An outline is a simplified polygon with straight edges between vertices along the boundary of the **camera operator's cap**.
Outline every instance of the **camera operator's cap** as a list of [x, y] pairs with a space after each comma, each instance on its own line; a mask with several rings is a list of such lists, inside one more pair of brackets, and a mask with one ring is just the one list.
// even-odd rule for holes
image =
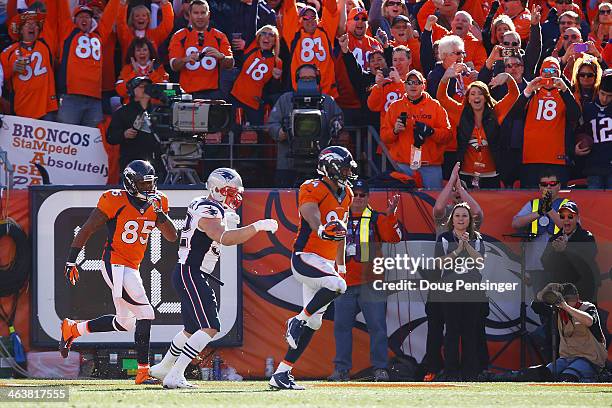
[[308, 11], [312, 12], [316, 16], [317, 16], [317, 12], [315, 8], [313, 6], [307, 5], [306, 6], [302, 8], [299, 12], [299, 17], [303, 17]]
[[406, 16], [401, 14], [393, 18], [391, 25], [391, 27], [395, 26], [396, 24], [404, 22], [408, 24], [410, 24], [410, 19]]
[[600, 85], [599, 90], [606, 92], [612, 93], [612, 72], [603, 75], [601, 81]]
[[8, 26], [8, 33], [10, 38], [14, 41], [19, 41], [19, 37], [21, 29], [26, 22], [30, 20], [33, 20], [39, 24], [42, 31], [42, 24], [44, 23], [46, 14], [44, 13], [33, 10], [29, 10], [24, 12], [16, 14], [10, 19]]
[[353, 20], [356, 16], [360, 15], [364, 15], [367, 19], [368, 15], [368, 14], [367, 10], [359, 7], [355, 7], [349, 11], [348, 16], [348, 20]]
[[369, 186], [367, 180], [363, 179], [357, 179], [353, 184], [353, 191], [357, 191], [358, 190], [362, 191], [366, 193], [369, 193]]
[[572, 201], [568, 201], [559, 207], [559, 212], [564, 209], [569, 211], [575, 214], [578, 214], [579, 212], [578, 207], [576, 203]]
[[127, 88], [132, 91], [136, 88], [144, 81], [146, 81], [150, 83], [154, 83], [153, 82], [150, 77], [146, 76], [139, 76], [132, 78], [127, 84]]

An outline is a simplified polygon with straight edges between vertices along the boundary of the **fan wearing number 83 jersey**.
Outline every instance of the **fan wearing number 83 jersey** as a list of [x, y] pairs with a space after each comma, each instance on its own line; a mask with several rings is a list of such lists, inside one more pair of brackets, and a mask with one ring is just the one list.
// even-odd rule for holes
[[123, 174], [124, 190], [109, 190], [103, 193], [88, 219], [76, 235], [71, 245], [64, 272], [71, 284], [75, 286], [79, 278], [77, 259], [82, 247], [86, 244], [91, 235], [102, 226], [106, 224], [108, 235], [103, 254], [102, 277], [111, 290], [116, 313], [81, 322], [65, 319], [62, 323], [61, 330], [60, 351], [63, 357], [67, 356], [73, 341], [80, 336], [91, 332], [134, 331], [139, 371], [136, 380], [136, 384], [149, 383], [149, 343], [151, 322], [155, 317], [142, 283], [139, 268], [147, 246], [150, 233], [157, 227], [167, 241], [177, 241], [177, 230], [168, 216], [168, 198], [162, 193], [157, 191], [155, 171], [149, 162], [138, 160], [129, 163]]

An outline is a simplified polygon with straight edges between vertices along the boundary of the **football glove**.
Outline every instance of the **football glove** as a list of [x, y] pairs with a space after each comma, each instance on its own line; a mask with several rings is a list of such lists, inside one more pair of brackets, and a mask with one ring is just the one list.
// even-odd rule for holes
[[224, 218], [224, 220], [226, 225], [231, 224], [236, 224], [236, 225], [240, 224], [241, 218], [240, 220], [240, 216], [236, 213], [231, 211], [225, 211]]
[[152, 208], [153, 208], [154, 212], [158, 213], [163, 212], [162, 201], [161, 197], [159, 194], [155, 193], [147, 196], [147, 201]]
[[278, 228], [278, 224], [276, 220], [272, 219], [265, 219], [263, 220], [259, 220], [255, 222], [252, 224], [256, 230], [257, 231], [268, 231], [274, 233], [276, 232]]
[[347, 233], [347, 229], [341, 221], [337, 220], [334, 220], [329, 222], [324, 225], [319, 226], [318, 233], [319, 238], [324, 240], [341, 241], [345, 239]]
[[77, 267], [75, 263], [71, 262], [66, 262], [65, 267], [64, 274], [67, 280], [68, 280], [74, 287], [79, 279], [79, 272]]

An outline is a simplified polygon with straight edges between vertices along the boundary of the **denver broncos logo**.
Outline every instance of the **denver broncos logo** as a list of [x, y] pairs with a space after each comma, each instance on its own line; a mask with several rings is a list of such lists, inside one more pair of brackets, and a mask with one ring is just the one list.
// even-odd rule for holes
[[[290, 257], [299, 219], [297, 208], [297, 191], [249, 192], [249, 200], [245, 200], [244, 214], [252, 215], [253, 220], [244, 220], [245, 224], [261, 218], [273, 218], [279, 221], [279, 231], [275, 234], [268, 234], [265, 239], [252, 240], [244, 244], [242, 262], [244, 280], [256, 294], [272, 304], [297, 312], [302, 309], [302, 286], [293, 278], [290, 268]], [[389, 295], [387, 302], [387, 330], [389, 334], [389, 346], [394, 353], [411, 355], [420, 361], [425, 354], [426, 325], [427, 319], [424, 306], [427, 295], [426, 291], [404, 291]], [[406, 254], [413, 256], [433, 256], [435, 236], [433, 230], [432, 209], [436, 199], [424, 192], [403, 192], [398, 210], [398, 216], [409, 232], [405, 240], [396, 245], [384, 245], [384, 256], [391, 257]], [[509, 342], [517, 336], [520, 328], [520, 291], [502, 293], [488, 292], [490, 312], [486, 322], [488, 342]], [[512, 249], [492, 236], [483, 235], [486, 248], [486, 258], [483, 279], [498, 282], [520, 283], [520, 264], [518, 255]], [[374, 208], [384, 209], [388, 198], [394, 193], [381, 193], [372, 193], [370, 201]], [[528, 309], [528, 329], [534, 329], [537, 322], [535, 315]], [[365, 322], [359, 313], [356, 326], [366, 332]], [[333, 304], [323, 316], [328, 320], [333, 320]], [[532, 295], [529, 286], [526, 291], [526, 304], [530, 302]], [[391, 280], [396, 271], [387, 271]]]

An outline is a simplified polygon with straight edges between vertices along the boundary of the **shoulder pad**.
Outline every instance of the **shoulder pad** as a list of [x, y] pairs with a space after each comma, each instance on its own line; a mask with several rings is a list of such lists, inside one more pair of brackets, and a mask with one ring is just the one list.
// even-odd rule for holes
[[120, 189], [109, 189], [102, 194], [102, 196], [106, 198], [113, 197], [120, 197], [125, 195], [126, 193], [124, 190]]
[[190, 210], [203, 218], [217, 218], [222, 219], [224, 215], [224, 210], [221, 205], [211, 200], [203, 198], [197, 198], [191, 202], [189, 206]]

